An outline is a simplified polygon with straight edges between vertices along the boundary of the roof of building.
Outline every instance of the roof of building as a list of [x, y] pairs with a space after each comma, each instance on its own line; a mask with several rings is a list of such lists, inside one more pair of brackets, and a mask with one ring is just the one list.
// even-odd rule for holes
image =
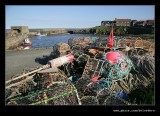
[[111, 21], [107, 20], [109, 21], [100, 21], [103, 22], [113, 22]]
[[143, 24], [154, 24], [154, 20], [147, 20], [143, 22], [145, 23]]
[[115, 21], [131, 21], [131, 19], [115, 19]]

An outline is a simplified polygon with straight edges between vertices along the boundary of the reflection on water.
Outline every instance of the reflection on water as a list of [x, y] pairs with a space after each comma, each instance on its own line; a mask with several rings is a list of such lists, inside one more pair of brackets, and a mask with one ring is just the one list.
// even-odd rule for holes
[[68, 39], [78, 37], [76, 38], [81, 37], [85, 37], [92, 36], [94, 35], [84, 34], [63, 34], [61, 35], [47, 36], [37, 36], [30, 39], [30, 40], [32, 43], [32, 48], [39, 48], [48, 47], [52, 47], [57, 43], [61, 42], [68, 43]]

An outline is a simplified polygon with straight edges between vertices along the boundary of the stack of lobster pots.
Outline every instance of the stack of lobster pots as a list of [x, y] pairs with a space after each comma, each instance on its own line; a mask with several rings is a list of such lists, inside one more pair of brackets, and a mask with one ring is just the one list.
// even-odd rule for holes
[[82, 37], [80, 38], [72, 38], [68, 40], [68, 44], [72, 47], [75, 45], [79, 45], [83, 47], [86, 47], [91, 41], [89, 37]]
[[28, 78], [23, 78], [20, 80], [15, 81], [9, 83], [13, 83], [6, 86], [6, 102], [7, 104], [18, 105], [73, 105], [80, 104], [79, 100], [77, 96], [77, 90], [67, 77], [61, 70], [54, 68], [51, 68], [43, 70], [37, 72], [31, 76], [26, 77]]
[[68, 44], [60, 42], [61, 43], [57, 43], [57, 44], [53, 46], [53, 50], [52, 54], [51, 52], [52, 56], [57, 57], [63, 56], [67, 54], [68, 51], [70, 51], [70, 46]]

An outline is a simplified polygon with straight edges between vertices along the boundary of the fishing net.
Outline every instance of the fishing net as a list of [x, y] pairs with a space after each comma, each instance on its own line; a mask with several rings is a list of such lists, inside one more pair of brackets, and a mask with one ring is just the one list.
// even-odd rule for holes
[[[116, 63], [114, 64], [112, 64], [109, 60], [105, 60], [105, 63], [102, 68], [103, 69], [102, 74], [103, 78], [99, 79], [98, 83], [103, 87], [106, 88], [110, 88], [111, 85], [113, 80], [116, 80], [124, 78], [127, 74], [128, 76], [128, 74], [133, 66], [132, 61], [121, 53], [121, 52], [118, 53], [122, 56], [116, 59]], [[104, 56], [105, 58], [107, 54], [110, 53], [109, 51], [108, 53], [104, 54]], [[104, 57], [103, 59], [105, 59]]]
[[97, 94], [92, 87], [89, 87], [88, 84], [90, 84], [91, 81], [90, 78], [86, 77], [84, 78], [79, 78], [75, 85], [75, 87], [76, 87], [80, 97], [81, 98], [84, 96], [96, 96]]
[[37, 83], [32, 79], [24, 79], [26, 80], [22, 80], [19, 82], [14, 83], [6, 87], [5, 91], [6, 99], [8, 99], [18, 96], [26, 94], [31, 91], [36, 90]]
[[[69, 80], [63, 73], [63, 72], [59, 70], [59, 72], [55, 73], [48, 73], [42, 72], [35, 73], [37, 74], [30, 79], [24, 80], [23, 80], [20, 82], [16, 83], [13, 85], [7, 86], [6, 93], [6, 100], [7, 104], [22, 104], [20, 105], [27, 104], [35, 104], [33, 105], [40, 104], [52, 104], [56, 105], [57, 104], [61, 105], [70, 104], [77, 104], [77, 102], [73, 100], [78, 99], [78, 94], [76, 89], [72, 83]], [[66, 96], [68, 97], [63, 97]]]
[[[102, 89], [107, 88], [105, 89], [110, 89], [111, 86], [114, 80], [122, 79], [123, 78], [128, 75], [133, 65], [130, 59], [126, 57], [123, 55], [121, 59], [117, 59], [116, 64], [113, 65], [110, 61], [101, 60], [90, 58], [89, 58], [87, 62], [81, 78], [78, 80], [76, 86], [79, 92], [80, 92], [84, 95], [97, 95]], [[100, 76], [100, 78], [98, 78], [97, 82], [93, 82], [92, 78], [97, 76]]]
[[53, 86], [49, 87], [51, 88], [41, 90], [33, 91], [29, 92], [26, 96], [22, 96], [11, 99], [7, 101], [7, 104], [12, 104], [17, 105], [15, 104], [19, 105], [17, 104], [24, 105], [75, 105], [79, 104], [79, 101], [77, 97], [77, 91], [75, 87], [71, 84], [65, 83], [61, 84], [57, 84]]
[[[149, 82], [153, 82], [155, 78], [155, 58], [151, 55], [148, 55], [144, 56], [134, 56], [130, 58], [132, 60], [135, 67], [135, 68], [131, 70], [131, 73], [134, 77], [136, 81], [137, 79], [140, 80], [141, 84], [144, 86], [149, 86], [147, 85], [151, 83]], [[138, 77], [136, 80], [136, 76]]]
[[49, 88], [52, 84], [57, 83], [63, 83], [68, 81], [67, 77], [63, 74], [62, 74], [59, 72], [55, 73], [37, 73], [35, 77], [34, 78], [34, 79], [37, 84], [37, 89], [40, 89]]
[[127, 93], [128, 93], [132, 90], [135, 90], [137, 88], [141, 88], [146, 87], [155, 81], [155, 61], [154, 57], [150, 55], [140, 56], [136, 55], [138, 56], [131, 56], [130, 59], [131, 59], [134, 66], [134, 68], [132, 68], [129, 74], [124, 78], [113, 82], [111, 87], [110, 88], [111, 91], [117, 91], [122, 90]]
[[104, 88], [105, 89], [100, 89], [102, 90], [98, 92], [96, 98], [97, 96], [97, 98], [99, 102], [99, 104], [101, 104], [102, 105], [107, 97], [110, 96], [110, 91], [109, 90]]
[[99, 37], [90, 37], [91, 43], [95, 43], [98, 38]]
[[105, 100], [103, 104], [104, 105], [129, 105], [129, 103], [128, 102], [124, 100], [119, 98], [120, 97], [112, 96], [108, 96]]

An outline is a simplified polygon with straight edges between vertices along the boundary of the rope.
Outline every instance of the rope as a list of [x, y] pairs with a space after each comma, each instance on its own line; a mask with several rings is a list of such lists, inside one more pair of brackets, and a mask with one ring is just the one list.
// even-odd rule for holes
[[[123, 57], [124, 59], [121, 58], [117, 59], [117, 63], [114, 65], [112, 65], [109, 61], [105, 61], [106, 64], [102, 67], [102, 72], [101, 74], [105, 77], [100, 79], [99, 79], [98, 83], [99, 83], [101, 87], [106, 88], [110, 88], [111, 85], [113, 80], [117, 79], [121, 79], [125, 77], [125, 76], [129, 74], [130, 71], [133, 66], [133, 65], [130, 59], [126, 57], [120, 52], [120, 53]], [[107, 53], [105, 53], [102, 58], [104, 61]], [[126, 66], [125, 69], [122, 69], [122, 67], [124, 64], [124, 62]], [[108, 67], [105, 67], [106, 66]]]
[[[110, 97], [107, 98], [104, 102], [105, 102], [111, 97], [114, 97], [126, 104], [129, 105], [130, 105], [132, 104], [127, 101], [123, 99], [115, 94], [111, 94]], [[107, 104], [106, 103], [106, 105], [107, 105]]]
[[92, 43], [97, 42], [95, 41], [99, 38], [95, 37], [90, 37], [90, 39]]
[[[109, 69], [110, 67], [109, 71], [108, 69], [105, 68], [107, 67], [103, 67], [103, 72], [106, 77], [113, 79], [118, 78], [119, 79], [120, 78], [121, 79], [122, 78], [129, 73], [129, 72], [133, 66], [133, 65], [130, 59], [126, 57], [123, 55], [124, 59], [122, 61], [121, 58], [117, 59], [117, 64], [113, 65], [108, 61], [106, 61], [106, 64]], [[125, 70], [122, 70], [122, 66], [125, 61], [126, 65]], [[122, 53], [121, 54], [122, 56]]]
[[62, 85], [61, 85], [58, 87], [51, 88], [42, 90], [38, 90], [34, 92], [35, 91], [29, 92], [29, 94], [27, 96], [19, 97], [12, 99], [15, 100], [20, 100], [26, 98], [30, 98], [35, 97], [35, 96], [44, 92], [48, 92], [48, 91], [60, 89], [64, 87], [64, 85], [68, 85], [66, 84]]
[[37, 102], [30, 104], [28, 105], [36, 105], [40, 104], [44, 102], [49, 102], [49, 101], [57, 99], [68, 95], [72, 93], [76, 92], [76, 89], [74, 89], [68, 92], [63, 93], [56, 96], [50, 97], [52, 98], [47, 99]]

